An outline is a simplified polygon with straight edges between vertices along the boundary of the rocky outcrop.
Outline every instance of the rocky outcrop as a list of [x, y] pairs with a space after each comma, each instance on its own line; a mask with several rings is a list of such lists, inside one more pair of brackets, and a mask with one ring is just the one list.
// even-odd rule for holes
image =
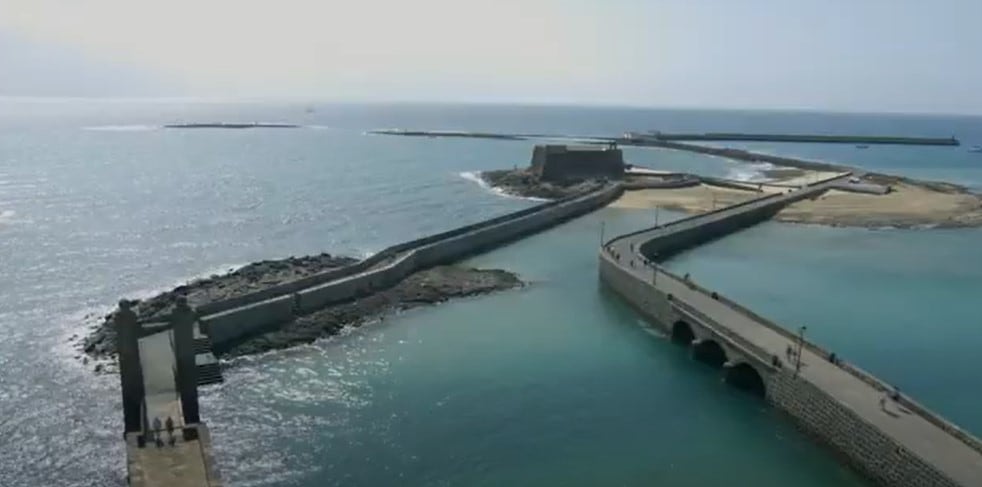
[[551, 199], [559, 199], [596, 190], [608, 182], [604, 179], [584, 179], [572, 178], [559, 181], [543, 181], [529, 169], [514, 169], [512, 170], [495, 170], [482, 172], [480, 176], [486, 183], [507, 193], [518, 196]]
[[[455, 297], [469, 296], [517, 287], [523, 285], [516, 275], [502, 270], [485, 270], [456, 266], [439, 266], [412, 274], [397, 285], [350, 302], [340, 303], [307, 315], [300, 316], [276, 330], [248, 338], [216, 352], [220, 355], [242, 355], [293, 346], [334, 334], [344, 326], [357, 325], [395, 311], [439, 303]], [[193, 281], [144, 300], [137, 301], [134, 309], [141, 321], [169, 314], [179, 296], [186, 296], [193, 306], [216, 300], [231, 298], [251, 291], [353, 263], [357, 259], [320, 255], [257, 262], [227, 273]], [[116, 353], [116, 335], [111, 325], [113, 317], [111, 312], [82, 341], [83, 352], [101, 359]]]
[[[316, 255], [255, 262], [222, 275], [213, 275], [207, 278], [198, 279], [147, 299], [137, 301], [133, 309], [141, 321], [169, 314], [179, 296], [185, 296], [193, 307], [206, 303], [222, 300], [242, 295], [266, 287], [298, 279], [324, 271], [349, 265], [359, 260], [348, 257], [336, 257], [326, 253]], [[109, 314], [83, 339], [82, 346], [84, 352], [92, 356], [101, 357], [116, 354], [116, 337], [111, 325], [113, 315]]]
[[381, 319], [388, 314], [420, 306], [437, 304], [452, 298], [470, 296], [518, 287], [523, 284], [515, 274], [501, 270], [486, 270], [455, 266], [439, 266], [415, 273], [393, 287], [356, 300], [331, 306], [310, 314], [301, 316], [273, 331], [250, 337], [223, 350], [216, 350], [221, 356], [235, 356], [259, 353], [309, 343], [319, 338], [336, 334], [345, 326], [358, 326], [366, 322]]

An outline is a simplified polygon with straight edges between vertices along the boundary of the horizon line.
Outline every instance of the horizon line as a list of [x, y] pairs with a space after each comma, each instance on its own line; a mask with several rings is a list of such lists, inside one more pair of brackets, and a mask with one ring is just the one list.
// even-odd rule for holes
[[525, 107], [607, 108], [641, 110], [755, 112], [790, 113], [813, 113], [859, 115], [891, 115], [921, 117], [982, 117], [982, 113], [970, 112], [936, 112], [893, 110], [854, 110], [834, 108], [798, 107], [742, 107], [652, 104], [619, 102], [592, 102], [561, 100], [509, 100], [399, 99], [333, 98], [321, 96], [169, 96], [81, 96], [59, 95], [10, 95], [0, 94], [0, 101], [51, 103], [63, 102], [150, 103], [220, 103], [261, 104], [280, 103], [303, 104], [398, 105], [479, 105]]

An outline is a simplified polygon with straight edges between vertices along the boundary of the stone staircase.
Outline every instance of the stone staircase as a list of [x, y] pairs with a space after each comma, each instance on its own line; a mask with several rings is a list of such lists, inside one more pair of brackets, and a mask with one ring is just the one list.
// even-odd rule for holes
[[197, 382], [198, 386], [220, 383], [224, 381], [218, 359], [214, 356], [211, 340], [205, 335], [198, 333], [196, 329], [194, 344], [195, 350], [195, 360], [197, 372]]

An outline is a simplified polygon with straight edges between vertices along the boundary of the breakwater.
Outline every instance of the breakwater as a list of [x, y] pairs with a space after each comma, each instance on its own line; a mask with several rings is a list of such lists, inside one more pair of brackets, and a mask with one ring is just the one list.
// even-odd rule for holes
[[203, 331], [217, 348], [249, 335], [266, 331], [297, 316], [315, 311], [331, 304], [353, 299], [393, 285], [416, 271], [437, 265], [449, 263], [479, 252], [540, 231], [603, 206], [620, 196], [624, 189], [618, 184], [610, 184], [592, 192], [545, 203], [477, 223], [389, 247], [355, 264], [317, 274], [230, 299], [203, 304], [197, 307]]
[[208, 122], [206, 123], [181, 123], [167, 124], [163, 125], [164, 128], [175, 129], [189, 129], [210, 128], [233, 129], [264, 128], [299, 128], [302, 126], [297, 124], [281, 123], [247, 122], [249, 123], [221, 122]]
[[726, 133], [722, 132], [700, 133], [675, 133], [654, 132], [641, 135], [642, 138], [651, 138], [663, 141], [753, 141], [776, 142], [819, 143], [872, 144], [958, 146], [960, 142], [954, 137], [943, 138], [925, 137], [846, 135], [794, 134], [744, 133]]
[[838, 184], [844, 176], [840, 176], [784, 194], [773, 194], [722, 209], [616, 237], [604, 245], [600, 253], [600, 279], [654, 325], [662, 328], [675, 341], [691, 347], [694, 358], [722, 368], [726, 382], [759, 394], [797, 423], [800, 427], [878, 485], [899, 486], [973, 486], [982, 478], [982, 442], [910, 398], [895, 393], [887, 384], [811, 342], [714, 291], [698, 285], [687, 276], [679, 276], [662, 268], [658, 262], [691, 248], [763, 221], [790, 203], [816, 195]]

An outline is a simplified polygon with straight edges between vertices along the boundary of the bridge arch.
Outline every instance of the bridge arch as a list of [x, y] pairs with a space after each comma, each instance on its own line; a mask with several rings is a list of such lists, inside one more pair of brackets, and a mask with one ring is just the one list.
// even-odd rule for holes
[[722, 346], [715, 341], [706, 339], [696, 343], [693, 349], [693, 358], [699, 361], [715, 367], [722, 367], [727, 361], [726, 353]]
[[762, 376], [754, 367], [744, 361], [726, 369], [725, 381], [731, 385], [759, 397], [766, 397], [766, 385]]
[[685, 321], [679, 320], [672, 326], [671, 337], [672, 342], [687, 346], [689, 346], [695, 338], [694, 332], [691, 326]]

